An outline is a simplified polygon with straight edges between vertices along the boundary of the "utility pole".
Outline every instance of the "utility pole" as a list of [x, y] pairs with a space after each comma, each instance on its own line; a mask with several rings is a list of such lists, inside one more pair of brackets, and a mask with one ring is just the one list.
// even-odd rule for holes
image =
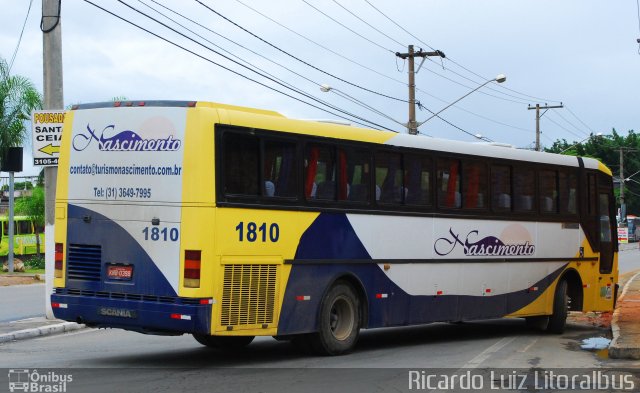
[[619, 153], [619, 163], [620, 167], [619, 170], [620, 182], [619, 186], [620, 194], [620, 222], [626, 221], [626, 209], [624, 191], [624, 184], [625, 180], [624, 175], [624, 148], [620, 146]]
[[[554, 106], [549, 106], [545, 103], [544, 107], [539, 105], [541, 104], [536, 104], [534, 108], [529, 104], [528, 110], [536, 109], [536, 139], [535, 150], [540, 152], [540, 137], [541, 133], [540, 128], [540, 118], [545, 114], [548, 109], [563, 108], [563, 104], [558, 105]], [[546, 110], [540, 115], [540, 109]]]
[[412, 135], [416, 135], [418, 126], [416, 121], [415, 102], [415, 75], [417, 71], [414, 71], [414, 61], [415, 57], [420, 57], [424, 59], [418, 68], [418, 71], [424, 62], [428, 56], [435, 56], [445, 58], [445, 55], [442, 51], [438, 50], [431, 52], [424, 52], [421, 48], [418, 52], [414, 52], [414, 48], [413, 45], [408, 45], [408, 53], [402, 53], [396, 52], [396, 56], [404, 60], [408, 59], [408, 68], [409, 82], [408, 86], [409, 90], [409, 119], [407, 125], [408, 133]]
[[[42, 0], [42, 20], [41, 27], [43, 34], [43, 65], [44, 109], [53, 110], [64, 110], [63, 93], [62, 52], [61, 27], [61, 0]], [[45, 293], [46, 299], [46, 312], [47, 318], [53, 319], [49, 295], [53, 290], [54, 252], [54, 224], [55, 200], [57, 176], [57, 167], [44, 167], [45, 207], [45, 259], [46, 289]]]

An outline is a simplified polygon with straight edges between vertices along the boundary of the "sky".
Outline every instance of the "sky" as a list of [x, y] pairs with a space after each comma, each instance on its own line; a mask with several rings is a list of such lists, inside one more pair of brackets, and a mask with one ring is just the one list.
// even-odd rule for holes
[[[408, 118], [408, 63], [395, 55], [408, 52], [408, 44], [425, 51], [442, 50], [446, 58], [430, 57], [416, 73], [416, 97], [423, 109], [416, 109], [419, 123], [499, 74], [506, 74], [507, 81], [499, 85], [492, 81], [440, 113], [441, 118], [430, 119], [419, 127], [421, 135], [476, 142], [475, 136], [520, 147], [532, 147], [535, 137], [535, 110], [528, 110], [528, 105], [565, 105], [563, 109], [550, 109], [541, 117], [542, 146], [551, 146], [555, 140], [584, 141], [590, 134], [640, 131], [640, 44], [640, 18], [637, 0], [598, 1], [594, 0], [419, 0], [222, 0], [173, 0], [91, 0], [96, 4], [174, 43], [162, 40], [82, 0], [63, 0], [61, 16], [65, 105], [105, 101], [121, 96], [131, 100], [188, 100], [209, 101], [274, 110], [292, 118], [344, 120], [402, 132]], [[24, 30], [11, 72], [27, 77], [42, 91], [42, 63], [41, 1], [34, 0], [25, 23], [30, 0], [0, 0], [0, 56], [11, 61], [24, 23]], [[37, 174], [38, 168], [31, 167], [30, 144], [25, 149], [25, 175]], [[144, 16], [125, 4], [159, 20], [182, 35]], [[334, 90], [322, 93], [320, 85], [330, 85]]]

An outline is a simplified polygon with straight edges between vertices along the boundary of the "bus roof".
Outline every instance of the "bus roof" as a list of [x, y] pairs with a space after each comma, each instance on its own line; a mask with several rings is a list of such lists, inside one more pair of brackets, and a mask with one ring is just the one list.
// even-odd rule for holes
[[[566, 155], [534, 151], [509, 147], [505, 144], [468, 142], [424, 136], [416, 136], [398, 132], [384, 131], [339, 124], [330, 124], [325, 121], [301, 120], [287, 118], [279, 112], [213, 102], [200, 101], [160, 100], [128, 100], [80, 104], [72, 106], [72, 110], [127, 107], [186, 107], [209, 108], [224, 112], [230, 116], [220, 116], [226, 118], [230, 124], [235, 125], [302, 133], [320, 134], [322, 136], [364, 141], [404, 147], [411, 147], [452, 153], [467, 154], [483, 157], [496, 157], [521, 161], [578, 167], [579, 163], [578, 157]], [[581, 157], [586, 168], [599, 170], [609, 175], [613, 174], [611, 170], [596, 159], [585, 157]], [[304, 132], [305, 128], [309, 128], [309, 132]], [[300, 127], [306, 123], [307, 127]]]

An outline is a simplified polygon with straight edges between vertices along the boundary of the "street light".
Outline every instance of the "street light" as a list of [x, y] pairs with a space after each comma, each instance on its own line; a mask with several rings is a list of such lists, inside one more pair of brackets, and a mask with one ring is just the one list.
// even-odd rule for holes
[[502, 83], [506, 81], [506, 76], [503, 74], [499, 74], [493, 79], [489, 80], [478, 86], [474, 89], [443, 108], [425, 120], [417, 124], [418, 127], [423, 124], [435, 117], [436, 117], [445, 110], [452, 106], [463, 99], [484, 86], [492, 82]]
[[595, 135], [591, 135], [588, 137], [584, 139], [561, 151], [559, 154], [562, 154], [567, 151], [579, 145], [595, 136], [596, 137], [602, 136], [603, 135], [602, 132], [599, 132]]
[[392, 118], [383, 112], [355, 98], [327, 84], [320, 85], [320, 90], [325, 93], [332, 92], [343, 98], [348, 100], [369, 110], [398, 124], [406, 128], [406, 124], [396, 120]]

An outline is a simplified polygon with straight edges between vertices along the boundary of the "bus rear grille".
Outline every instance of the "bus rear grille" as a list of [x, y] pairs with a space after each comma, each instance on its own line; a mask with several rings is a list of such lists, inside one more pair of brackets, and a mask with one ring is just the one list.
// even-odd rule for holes
[[221, 325], [228, 326], [266, 324], [273, 322], [276, 292], [277, 276], [277, 265], [225, 265], [222, 302], [221, 309]]
[[67, 277], [71, 279], [91, 281], [100, 281], [101, 277], [101, 246], [91, 245], [69, 244], [67, 263]]

